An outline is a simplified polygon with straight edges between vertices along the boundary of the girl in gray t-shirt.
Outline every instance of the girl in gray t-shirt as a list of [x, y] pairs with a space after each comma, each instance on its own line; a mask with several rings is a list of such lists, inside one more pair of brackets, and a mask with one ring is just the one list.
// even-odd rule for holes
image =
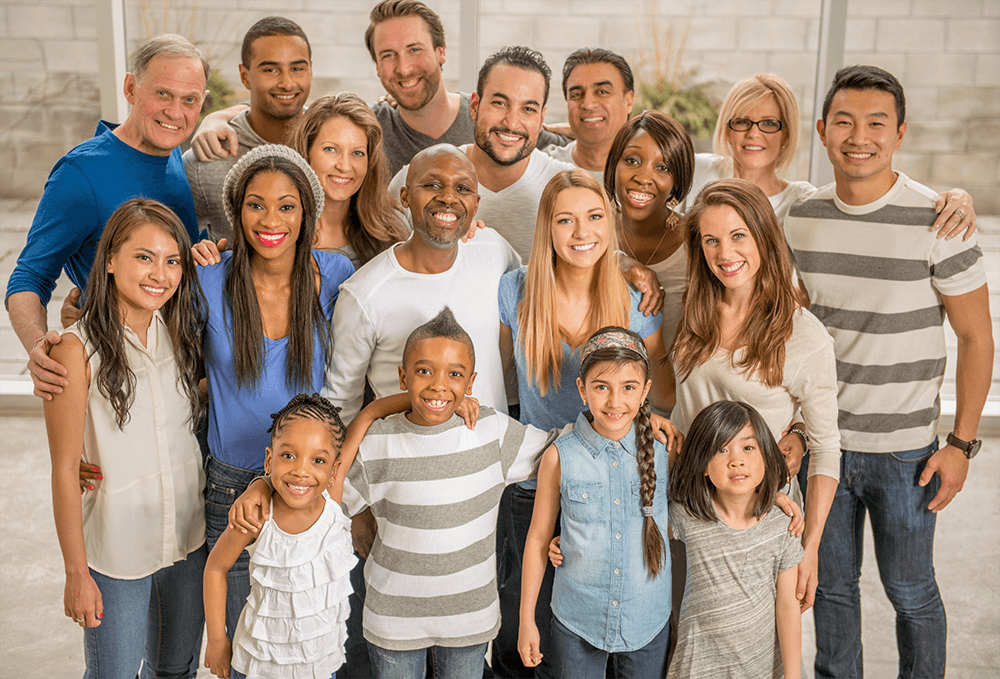
[[801, 619], [796, 595], [797, 565], [804, 556], [799, 540], [789, 535], [787, 520], [774, 502], [779, 488], [787, 481], [788, 472], [781, 452], [762, 417], [750, 405], [723, 400], [706, 407], [692, 422], [684, 451], [671, 471], [670, 514], [674, 536], [685, 542], [687, 553], [687, 577], [679, 624], [678, 641], [667, 677], [739, 677], [743, 679], [801, 677]]

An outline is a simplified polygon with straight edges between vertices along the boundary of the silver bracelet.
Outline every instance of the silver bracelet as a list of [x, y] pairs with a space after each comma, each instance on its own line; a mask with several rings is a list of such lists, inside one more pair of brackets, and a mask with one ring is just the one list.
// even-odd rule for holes
[[806, 432], [802, 428], [794, 427], [789, 430], [789, 433], [794, 433], [800, 436], [803, 442], [804, 448], [804, 454], [809, 452], [809, 438]]

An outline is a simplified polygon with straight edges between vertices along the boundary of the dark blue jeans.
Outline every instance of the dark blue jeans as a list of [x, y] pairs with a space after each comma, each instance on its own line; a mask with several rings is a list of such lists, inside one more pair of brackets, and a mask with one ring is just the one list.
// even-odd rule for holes
[[207, 555], [207, 548], [203, 545], [184, 559], [143, 578], [128, 580], [107, 577], [91, 569], [91, 573], [102, 595], [103, 615], [100, 626], [84, 629], [86, 671], [83, 679], [110, 679], [139, 676], [143, 679], [187, 679], [195, 677], [198, 669], [204, 618], [202, 598], [203, 573]]
[[355, 553], [358, 558], [358, 562], [350, 574], [353, 591], [350, 596], [350, 613], [347, 623], [347, 629], [348, 635], [345, 646], [345, 663], [338, 671], [339, 679], [369, 679], [374, 676], [369, 655], [369, 646], [363, 635], [363, 612], [366, 589], [363, 574], [364, 567], [366, 562], [359, 554]]
[[882, 584], [896, 612], [896, 631], [900, 677], [928, 678], [945, 676], [946, 617], [933, 569], [933, 543], [936, 515], [926, 509], [941, 484], [936, 474], [926, 488], [916, 485], [928, 459], [937, 449], [937, 441], [924, 448], [894, 453], [861, 453], [842, 450], [841, 477], [819, 549], [818, 587], [814, 609], [817, 645], [816, 679], [834, 678], [843, 679], [863, 677], [859, 583], [863, 553], [863, 533], [866, 513], [870, 516], [877, 563]]
[[552, 647], [550, 653], [554, 654], [556, 675], [560, 679], [604, 679], [610, 661], [612, 673], [608, 675], [618, 679], [660, 679], [666, 675], [666, 660], [670, 637], [670, 624], [665, 624], [658, 634], [645, 646], [635, 651], [612, 653], [596, 648], [560, 623], [557, 618], [553, 617], [551, 628]]
[[[206, 464], [205, 517], [209, 552], [227, 527], [229, 510], [236, 500], [260, 472], [235, 467], [221, 462], [209, 454]], [[226, 629], [227, 636], [231, 642], [241, 613], [250, 592], [250, 580], [248, 571], [249, 555], [245, 549], [227, 574]]]
[[[495, 676], [508, 678], [519, 677], [535, 677], [539, 679], [552, 679], [555, 675], [551, 659], [544, 657], [541, 664], [533, 669], [524, 667], [517, 650], [521, 580], [521, 571], [524, 549], [534, 507], [535, 491], [512, 485], [505, 489], [499, 506], [497, 552], [499, 599], [501, 614], [501, 628], [492, 646], [491, 666]], [[544, 656], [551, 646], [551, 601], [554, 572], [552, 565], [547, 564], [537, 600], [535, 617], [540, 637], [540, 647]], [[559, 535], [559, 523], [557, 519], [555, 535]]]
[[[404, 651], [388, 650], [369, 644], [369, 650], [374, 679], [422, 679], [426, 676], [431, 676], [437, 679], [482, 679], [487, 643], [463, 647], [446, 647], [440, 646]], [[433, 671], [428, 674], [428, 657]]]

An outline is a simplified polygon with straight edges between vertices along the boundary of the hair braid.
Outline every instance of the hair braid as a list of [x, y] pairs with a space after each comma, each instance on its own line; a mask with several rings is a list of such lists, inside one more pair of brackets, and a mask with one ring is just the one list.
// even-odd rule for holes
[[289, 403], [277, 413], [271, 415], [272, 425], [267, 431], [272, 434], [272, 441], [279, 435], [281, 430], [289, 420], [302, 419], [310, 419], [326, 423], [329, 428], [337, 450], [337, 456], [346, 436], [346, 427], [339, 415], [340, 407], [334, 405], [327, 399], [316, 393], [311, 394], [299, 393], [292, 398]]
[[656, 482], [656, 473], [654, 463], [654, 441], [650, 418], [650, 404], [648, 399], [643, 402], [634, 421], [635, 431], [637, 468], [640, 479], [640, 500], [643, 511], [643, 550], [644, 560], [651, 577], [656, 577], [660, 572], [665, 554], [665, 544], [662, 533], [652, 515]]

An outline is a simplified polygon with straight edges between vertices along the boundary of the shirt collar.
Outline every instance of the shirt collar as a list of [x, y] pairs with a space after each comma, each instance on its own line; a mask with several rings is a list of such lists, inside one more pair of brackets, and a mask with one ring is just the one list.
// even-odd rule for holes
[[634, 422], [627, 435], [619, 441], [612, 441], [602, 436], [594, 430], [589, 417], [589, 410], [579, 413], [574, 429], [579, 439], [595, 458], [599, 456], [601, 452], [620, 443], [623, 449], [632, 456], [636, 456], [635, 431]]

